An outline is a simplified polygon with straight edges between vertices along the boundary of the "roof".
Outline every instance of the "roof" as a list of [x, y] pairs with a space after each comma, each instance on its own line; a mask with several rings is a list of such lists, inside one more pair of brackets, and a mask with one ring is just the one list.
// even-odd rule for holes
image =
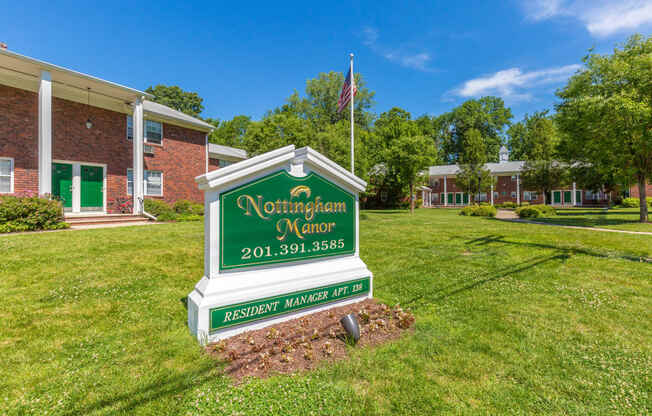
[[53, 83], [67, 86], [83, 90], [84, 94], [89, 87], [93, 93], [125, 101], [134, 101], [141, 97], [152, 97], [152, 95], [145, 92], [108, 81], [102, 79], [43, 61], [16, 53], [5, 49], [0, 49], [0, 68], [13, 71], [29, 78], [40, 79], [42, 70], [49, 71], [52, 79]]
[[242, 160], [248, 158], [247, 152], [243, 149], [236, 148], [212, 143], [209, 143], [209, 157], [217, 158], [221, 158], [225, 157], [229, 158]]
[[[485, 164], [485, 168], [487, 169], [492, 173], [498, 174], [503, 173], [516, 173], [521, 172], [525, 163], [524, 161], [506, 161], [508, 162], [496, 163], [489, 163]], [[460, 171], [459, 165], [455, 164], [453, 165], [445, 165], [431, 166], [429, 169], [429, 175], [432, 176], [457, 175]]]
[[199, 119], [188, 115], [182, 112], [173, 109], [167, 106], [147, 100], [143, 101], [143, 110], [147, 113], [156, 115], [165, 119], [179, 121], [197, 128], [203, 131], [209, 131], [215, 128], [214, 126]]

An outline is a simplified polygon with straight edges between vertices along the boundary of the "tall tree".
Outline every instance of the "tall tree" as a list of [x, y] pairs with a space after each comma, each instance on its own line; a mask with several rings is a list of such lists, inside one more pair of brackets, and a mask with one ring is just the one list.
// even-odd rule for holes
[[460, 171], [456, 177], [456, 183], [461, 189], [465, 189], [469, 195], [470, 203], [474, 205], [475, 199], [475, 195], [490, 188], [493, 179], [489, 170], [484, 167], [487, 160], [486, 149], [486, 145], [481, 133], [476, 129], [473, 128], [466, 131], [463, 143], [463, 150], [459, 158], [460, 166]]
[[564, 147], [570, 162], [608, 166], [622, 176], [631, 175], [638, 184], [640, 199], [640, 222], [648, 221], [648, 210], [646, 202], [646, 182], [652, 178], [652, 36], [647, 39], [640, 35], [633, 35], [620, 49], [616, 48], [612, 55], [602, 55], [590, 52], [583, 60], [586, 68], [569, 79], [568, 84], [556, 94], [563, 100], [557, 107], [557, 120], [562, 130], [566, 133]]
[[209, 123], [213, 124], [215, 128], [209, 137], [209, 142], [235, 147], [244, 147], [244, 139], [248, 128], [252, 122], [251, 117], [243, 115], [239, 115], [230, 120], [226, 120], [222, 121], [209, 118], [205, 120]]
[[203, 100], [197, 93], [185, 91], [177, 86], [167, 86], [159, 84], [154, 87], [149, 86], [146, 90], [147, 93], [154, 95], [153, 101], [167, 106], [194, 117], [198, 117], [204, 109]]
[[555, 130], [554, 121], [548, 114], [548, 110], [533, 113], [532, 115], [525, 114], [522, 121], [512, 124], [507, 131], [508, 141], [508, 146], [510, 149], [510, 158], [513, 160], [525, 160], [532, 159], [531, 151], [535, 146], [537, 141], [540, 141], [542, 135], [557, 134]]
[[433, 163], [436, 157], [436, 151], [431, 139], [425, 136], [410, 136], [404, 135], [393, 141], [390, 147], [386, 150], [384, 159], [386, 160], [388, 171], [393, 173], [405, 184], [409, 187], [410, 203], [411, 214], [414, 212], [414, 188], [422, 172]]
[[487, 160], [491, 162], [497, 162], [499, 149], [503, 142], [504, 131], [513, 116], [511, 110], [505, 106], [503, 100], [498, 97], [487, 96], [479, 99], [472, 99], [465, 102], [448, 113], [442, 115], [434, 122], [440, 138], [445, 156], [450, 163], [457, 163], [463, 150], [463, 144], [466, 132], [472, 128], [478, 130], [485, 139]]

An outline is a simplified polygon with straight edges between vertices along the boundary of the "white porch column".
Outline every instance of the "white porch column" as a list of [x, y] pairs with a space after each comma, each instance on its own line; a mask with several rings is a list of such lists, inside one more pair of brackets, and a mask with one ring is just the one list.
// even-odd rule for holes
[[571, 201], [572, 199], [572, 205], [575, 206], [576, 206], [577, 201], [576, 200], [576, 182], [573, 182], [572, 185], [572, 196]]
[[447, 176], [444, 176], [444, 206], [447, 206], [447, 201], [448, 200], [447, 193]]
[[143, 106], [142, 98], [134, 102], [133, 123], [133, 199], [134, 197], [133, 206], [134, 214], [142, 214], [143, 209], [139, 201], [144, 198], [144, 129]]
[[516, 175], [517, 194], [517, 205], [520, 205], [520, 175]]
[[493, 207], [494, 203], [494, 191], [493, 176], [491, 176], [491, 184], [490, 188], [491, 200], [491, 204]]
[[51, 74], [47, 71], [41, 71], [41, 76], [39, 85], [38, 108], [38, 165], [39, 195], [51, 194], [52, 190], [51, 176], [52, 162], [52, 95]]

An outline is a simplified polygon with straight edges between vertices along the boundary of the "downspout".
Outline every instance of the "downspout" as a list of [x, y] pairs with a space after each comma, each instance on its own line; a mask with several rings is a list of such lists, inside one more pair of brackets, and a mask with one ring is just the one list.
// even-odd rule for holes
[[157, 221], [157, 218], [153, 215], [145, 211], [144, 203], [144, 199], [139, 197], [139, 202], [141, 206], [141, 209], [142, 215], [154, 221]]

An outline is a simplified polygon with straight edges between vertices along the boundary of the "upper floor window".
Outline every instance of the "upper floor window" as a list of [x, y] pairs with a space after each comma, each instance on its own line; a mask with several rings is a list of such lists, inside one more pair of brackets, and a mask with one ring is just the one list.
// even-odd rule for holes
[[[156, 121], [150, 120], [144, 120], [145, 124], [144, 139], [146, 143], [162, 144], [162, 123]], [[127, 114], [127, 140], [133, 140], [133, 116]]]
[[226, 160], [222, 159], [218, 159], [219, 167], [222, 168], [230, 165], [234, 163], [231, 161]]
[[162, 123], [150, 120], [145, 120], [145, 142], [157, 144], [162, 144]]
[[127, 138], [128, 140], [132, 140], [133, 138], [133, 116], [129, 115], [127, 115]]
[[7, 158], [0, 158], [0, 193], [13, 193], [13, 159]]

